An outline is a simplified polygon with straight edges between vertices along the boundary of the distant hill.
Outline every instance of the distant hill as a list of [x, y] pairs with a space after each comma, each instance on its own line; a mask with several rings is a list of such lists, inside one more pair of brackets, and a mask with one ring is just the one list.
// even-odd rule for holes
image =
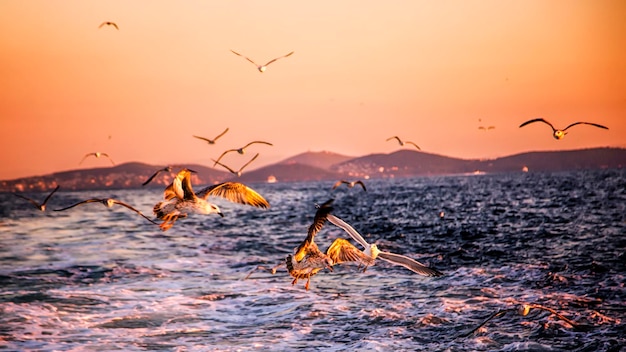
[[[486, 160], [454, 158], [412, 150], [404, 149], [388, 154], [375, 154], [354, 158], [330, 152], [311, 152], [303, 153], [274, 164], [246, 172], [240, 177], [233, 177], [230, 173], [200, 165], [185, 165], [198, 173], [192, 175], [192, 183], [198, 186], [232, 180], [243, 182], [282, 182], [351, 179], [384, 178], [483, 172], [491, 173], [527, 171], [531, 172], [613, 168], [621, 168], [626, 166], [626, 148], [595, 148], [590, 149], [563, 151], [529, 152], [500, 158]], [[0, 181], [0, 191], [48, 191], [59, 185], [66, 190], [142, 188], [141, 184], [156, 171], [164, 167], [132, 162], [111, 167], [65, 171], [42, 176], [37, 176], [4, 181]], [[147, 187], [164, 187], [173, 181], [175, 174], [182, 166], [175, 166], [172, 172], [160, 173]]]

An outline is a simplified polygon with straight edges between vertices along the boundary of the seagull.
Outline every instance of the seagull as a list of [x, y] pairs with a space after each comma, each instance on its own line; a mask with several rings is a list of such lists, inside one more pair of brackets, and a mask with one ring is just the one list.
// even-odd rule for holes
[[319, 206], [316, 212], [313, 223], [308, 229], [307, 237], [294, 251], [294, 255], [290, 254], [286, 257], [285, 262], [290, 275], [294, 278], [291, 285], [295, 285], [299, 279], [306, 279], [305, 289], [309, 290], [310, 278], [315, 275], [321, 270], [325, 268], [332, 271], [333, 261], [327, 255], [320, 251], [317, 245], [314, 241], [314, 237], [322, 228], [332, 210], [332, 199]]
[[119, 28], [116, 23], [108, 21], [104, 21], [106, 22], [101, 23], [98, 28], [101, 28], [106, 25], [109, 25], [115, 27], [118, 31], [119, 29]]
[[350, 182], [345, 180], [340, 180], [335, 183], [332, 188], [333, 190], [340, 186], [340, 185], [345, 184], [349, 187], [347, 188], [352, 188], [356, 185], [358, 184], [359, 185], [363, 188], [364, 191], [366, 191], [366, 187], [363, 182], [359, 180]]
[[240, 177], [244, 168], [246, 167], [256, 159], [259, 155], [259, 153], [257, 153], [254, 157], [245, 164], [237, 171], [235, 171], [226, 165], [217, 161], [213, 159], [210, 160], [214, 161], [216, 165], [217, 164], [220, 165], [225, 168], [231, 173], [237, 176], [238, 177]]
[[94, 153], [89, 153], [85, 155], [81, 161], [80, 160], [79, 165], [83, 163], [84, 160], [88, 157], [93, 155], [94, 156], [97, 158], [104, 157], [106, 157], [111, 161], [112, 165], [116, 165], [115, 164], [108, 154], [99, 152], [92, 152]]
[[170, 172], [172, 171], [172, 167], [170, 166], [168, 166], [164, 168], [158, 170], [143, 183], [142, 182], [142, 186], [146, 186], [149, 183], [161, 172]]
[[[341, 228], [349, 234], [353, 239], [364, 247], [363, 254], [371, 258], [372, 263], [377, 257], [396, 265], [400, 265], [416, 273], [424, 276], [435, 277], [441, 276], [444, 274], [437, 270], [426, 266], [408, 257], [393, 253], [381, 251], [378, 248], [376, 244], [368, 244], [365, 240], [353, 227], [337, 217], [331, 214], [327, 216], [328, 221]], [[358, 253], [353, 253], [353, 256], [361, 257]], [[335, 260], [338, 258], [331, 255], [331, 259]], [[356, 251], [360, 251], [356, 247], [352, 246]]]
[[36, 201], [30, 198], [21, 195], [17, 193], [13, 193], [14, 195], [18, 197], [26, 200], [30, 202], [38, 209], [42, 212], [46, 210], [46, 205], [48, 201], [51, 197], [60, 187], [58, 184], [55, 189], [44, 199], [43, 203], [40, 204]]
[[235, 182], [227, 182], [221, 183], [204, 188], [199, 193], [194, 193], [191, 184], [191, 170], [184, 169], [179, 172], [174, 180], [164, 191], [164, 201], [158, 203], [154, 206], [153, 210], [156, 216], [163, 221], [160, 226], [161, 230], [165, 231], [172, 227], [177, 219], [186, 217], [188, 213], [209, 214], [215, 213], [223, 217], [223, 214], [217, 205], [210, 203], [206, 200], [209, 196], [214, 196], [221, 197], [235, 203], [243, 204], [261, 208], [270, 208], [269, 204], [262, 196], [252, 189], [241, 183]]
[[234, 149], [230, 149], [223, 152], [217, 160], [212, 160], [215, 162], [214, 166], [216, 166], [218, 162], [222, 159], [222, 157], [228, 153], [233, 152], [237, 152], [240, 154], [244, 154], [246, 148], [253, 144], [265, 144], [270, 146], [274, 146], [271, 143], [263, 141], [252, 141], [243, 147]]
[[558, 140], [562, 139], [567, 133], [566, 130], [576, 125], [583, 124], [589, 125], [604, 129], [608, 129], [608, 127], [601, 125], [593, 123], [585, 122], [576, 122], [569, 125], [562, 130], [557, 129], [549, 122], [542, 118], [538, 118], [527, 121], [523, 123], [519, 126], [520, 128], [525, 126], [531, 123], [538, 122], [542, 122], [548, 125], [552, 128], [553, 132], [553, 137]]
[[421, 149], [416, 143], [409, 141], [405, 141], [403, 142], [398, 136], [394, 136], [389, 138], [385, 141], [393, 140], [391, 139], [395, 139], [399, 142], [400, 146], [404, 146], [406, 144], [410, 144], [414, 146], [419, 150], [421, 150]]
[[478, 129], [481, 130], [485, 131], [495, 129], [495, 126], [489, 126], [487, 127], [483, 126], [479, 126]]
[[206, 141], [209, 145], [215, 144], [216, 141], [226, 133], [228, 132], [229, 128], [226, 128], [224, 131], [213, 139], [209, 139], [204, 137], [198, 136], [193, 135], [193, 137]]
[[64, 208], [60, 209], [54, 209], [54, 211], [63, 211], [77, 206], [82, 204], [91, 203], [98, 202], [96, 203], [101, 203], [109, 208], [111, 208], [116, 204], [123, 206], [135, 212], [152, 223], [156, 225], [158, 224], [146, 216], [140, 211], [129, 205], [121, 201], [115, 199], [109, 198], [93, 198], [91, 199], [85, 200]]
[[279, 59], [287, 57], [293, 54], [295, 52], [293, 51], [285, 55], [271, 60], [264, 65], [259, 65], [249, 58], [232, 50], [229, 50], [233, 53], [244, 58], [256, 66], [259, 72], [263, 73], [267, 68], [268, 65], [278, 60]]
[[567, 324], [571, 325], [574, 330], [579, 331], [587, 331], [591, 328], [586, 325], [580, 325], [569, 319], [560, 314], [553, 309], [536, 304], [522, 304], [515, 308], [501, 309], [493, 313], [480, 324], [476, 327], [468, 332], [458, 336], [459, 337], [467, 337], [479, 329], [491, 320], [497, 317], [504, 316], [508, 312], [515, 312], [521, 316], [527, 316], [532, 309], [543, 310], [549, 312], [554, 315], [559, 319], [566, 322]]

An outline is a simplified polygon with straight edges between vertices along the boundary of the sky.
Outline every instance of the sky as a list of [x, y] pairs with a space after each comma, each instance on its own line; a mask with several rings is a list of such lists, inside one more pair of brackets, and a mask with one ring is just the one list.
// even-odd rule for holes
[[[397, 142], [386, 140], [393, 135], [417, 143], [424, 152], [466, 159], [492, 158], [530, 151], [561, 150], [600, 147], [626, 147], [626, 2], [620, 0], [426, 1], [419, 0], [393, 1], [163, 1], [5, 0], [0, 3], [0, 179], [5, 180], [75, 169], [111, 166], [107, 159], [89, 157], [79, 166], [85, 153], [107, 152], [116, 164], [136, 161], [161, 166], [187, 164], [210, 165], [224, 150], [238, 148], [257, 139], [274, 145], [252, 145], [244, 155], [229, 153], [222, 161], [236, 170], [258, 152], [259, 156], [247, 169], [255, 169], [307, 151], [330, 151], [349, 156], [394, 152], [400, 148]], [[519, 129], [521, 122], [541, 116], [559, 128], [581, 120], [609, 126], [609, 130], [582, 125], [573, 127], [564, 139], [556, 141], [549, 126], [534, 123]], [[294, 50], [294, 54], [270, 64], [263, 74], [231, 49], [261, 64]], [[191, 136], [213, 138], [228, 127], [229, 131], [212, 146]], [[98, 27], [104, 20], [117, 23], [119, 31], [110, 26]], [[478, 126], [496, 126], [492, 131], [479, 131]]]

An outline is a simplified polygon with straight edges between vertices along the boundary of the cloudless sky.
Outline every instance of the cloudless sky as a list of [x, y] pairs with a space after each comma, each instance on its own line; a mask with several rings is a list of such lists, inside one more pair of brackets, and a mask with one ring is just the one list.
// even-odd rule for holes
[[[426, 152], [461, 158], [490, 158], [528, 151], [561, 150], [607, 146], [626, 148], [626, 2], [620, 0], [420, 1], [195, 1], [36, 1], [7, 0], [0, 2], [0, 179], [11, 179], [85, 167], [111, 166], [108, 160], [91, 158], [78, 165], [85, 153], [107, 152], [117, 164], [134, 160], [156, 165], [196, 163], [208, 165], [226, 149], [238, 148], [255, 139], [271, 142], [275, 146], [253, 145], [244, 156], [230, 153], [223, 161], [236, 169], [257, 152], [261, 154], [249, 170], [307, 151], [331, 151], [350, 156], [394, 152], [400, 145], [385, 139], [394, 135], [417, 143]], [[521, 122], [541, 116], [562, 129], [574, 121], [589, 121], [609, 126], [609, 131], [588, 126], [574, 126], [563, 140], [555, 141], [548, 125], [534, 124], [518, 129]], [[262, 63], [295, 50], [294, 55], [276, 61], [263, 74], [243, 58], [230, 53], [231, 49]], [[231, 130], [212, 146], [191, 136], [214, 137], [227, 127]], [[104, 21], [116, 22], [120, 30], [108, 26], [97, 28]], [[497, 127], [488, 132], [478, 130], [480, 125]]]

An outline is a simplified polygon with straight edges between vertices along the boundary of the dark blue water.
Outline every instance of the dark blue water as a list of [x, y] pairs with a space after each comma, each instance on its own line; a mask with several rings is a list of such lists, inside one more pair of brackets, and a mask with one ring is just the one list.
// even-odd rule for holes
[[[157, 190], [78, 192], [57, 192], [43, 214], [12, 194], [0, 194], [0, 350], [161, 350], [166, 351], [329, 350], [520, 351], [619, 351], [626, 342], [626, 170], [605, 170], [565, 173], [539, 173], [441, 177], [367, 181], [367, 193], [358, 188], [331, 190], [333, 182], [249, 185], [268, 198], [272, 209], [261, 210], [214, 199], [227, 216], [190, 215], [165, 233], [124, 207], [107, 208], [95, 202], [60, 212], [50, 211], [88, 198], [111, 197], [122, 200], [150, 215], [152, 207], [163, 195]], [[408, 255], [445, 273], [441, 278], [428, 278], [380, 261], [363, 273], [350, 265], [336, 266], [333, 273], [324, 271], [312, 278], [310, 290], [306, 292], [301, 281], [294, 287], [284, 268], [274, 275], [261, 268], [244, 281], [247, 274], [258, 266], [269, 268], [279, 263], [303, 240], [315, 213], [315, 204], [335, 197], [335, 215], [353, 225], [368, 240], [384, 250]], [[529, 303], [545, 306], [590, 329], [581, 332], [549, 313], [537, 310], [524, 317], [513, 313], [494, 319], [468, 337], [460, 337], [495, 311]], [[328, 223], [315, 240], [323, 250], [338, 236], [347, 237], [342, 230]], [[27, 194], [41, 200], [47, 194]]]

